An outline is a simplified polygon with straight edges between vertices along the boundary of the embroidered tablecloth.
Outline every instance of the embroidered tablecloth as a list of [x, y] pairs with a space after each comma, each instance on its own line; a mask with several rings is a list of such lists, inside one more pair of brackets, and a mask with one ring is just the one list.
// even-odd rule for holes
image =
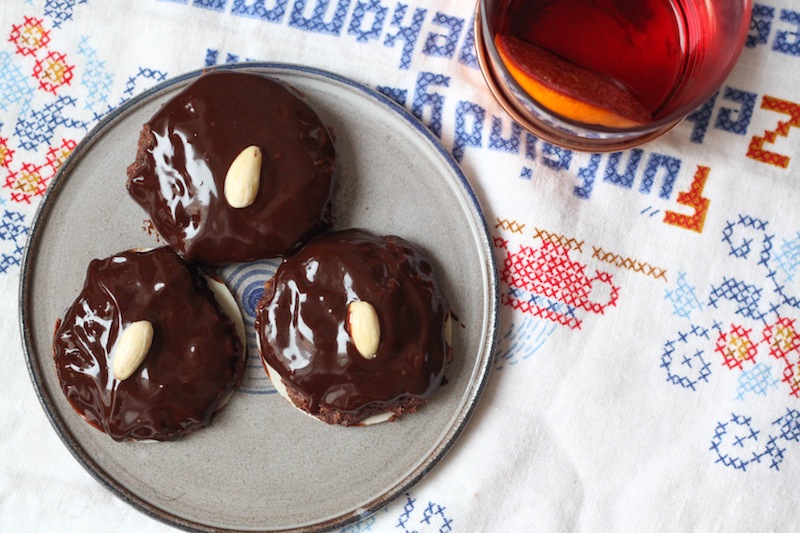
[[472, 2], [445, 0], [4, 0], [0, 6], [0, 315], [0, 531], [172, 531], [112, 495], [79, 466], [52, 430], [28, 377], [19, 333], [18, 300], [21, 261], [33, 216], [59, 166], [87, 132], [117, 106], [159, 82], [201, 67], [248, 60], [295, 63], [327, 70], [377, 89], [417, 115], [459, 162], [482, 203], [495, 248], [501, 290], [500, 327], [491, 379], [473, 420], [448, 456], [421, 482], [372, 516], [343, 530], [348, 532], [595, 531], [713, 531], [794, 530], [800, 517], [794, 491], [800, 468], [800, 163], [800, 7], [790, 0], [757, 1], [742, 59], [717, 93], [662, 139], [631, 151], [600, 155], [568, 151], [528, 135], [496, 105], [478, 70], [474, 46]]

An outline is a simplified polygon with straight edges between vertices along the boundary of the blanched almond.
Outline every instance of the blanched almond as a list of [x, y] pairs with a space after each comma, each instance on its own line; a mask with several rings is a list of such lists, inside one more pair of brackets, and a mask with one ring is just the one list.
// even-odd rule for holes
[[236, 208], [245, 208], [253, 203], [259, 191], [262, 162], [262, 152], [258, 146], [250, 146], [242, 151], [231, 164], [226, 175], [224, 186], [224, 194], [229, 206]]
[[145, 320], [132, 322], [124, 329], [118, 339], [112, 355], [113, 363], [113, 372], [116, 379], [124, 380], [131, 376], [139, 367], [146, 357], [151, 345], [154, 333], [152, 324]]
[[380, 342], [380, 325], [378, 315], [374, 308], [370, 303], [363, 301], [353, 301], [348, 306], [348, 320], [349, 332], [355, 346], [359, 353], [365, 358], [370, 359], [375, 358]]

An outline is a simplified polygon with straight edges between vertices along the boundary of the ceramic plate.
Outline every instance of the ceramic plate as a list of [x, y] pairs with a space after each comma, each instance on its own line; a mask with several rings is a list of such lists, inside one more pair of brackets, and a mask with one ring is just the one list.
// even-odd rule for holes
[[281, 79], [303, 92], [334, 131], [343, 172], [335, 203], [336, 228], [363, 227], [378, 233], [400, 235], [419, 244], [431, 256], [459, 324], [454, 328], [455, 360], [448, 373], [448, 382], [418, 413], [372, 427], [333, 427], [301, 414], [275, 393], [260, 364], [254, 342], [253, 307], [278, 263], [269, 261], [225, 267], [219, 273], [238, 298], [249, 330], [248, 370], [241, 388], [211, 426], [174, 443], [118, 443], [81, 420], [68, 404], [59, 387], [51, 352], [51, 339], [56, 321], [79, 293], [90, 259], [106, 257], [125, 249], [160, 245], [157, 234], [149, 230], [145, 213], [127, 196], [125, 168], [134, 158], [139, 130], [158, 108], [201, 73], [191, 73], [157, 87], [122, 106], [89, 134], [62, 168], [43, 201], [33, 227], [24, 262], [20, 299], [23, 336], [31, 376], [52, 424], [70, 451], [98, 480], [139, 509], [172, 525], [192, 530], [303, 531], [339, 527], [368, 515], [413, 485], [439, 461], [455, 441], [473, 411], [487, 378], [496, 326], [497, 288], [491, 243], [478, 202], [465, 177], [435, 138], [400, 106], [368, 88], [329, 73], [298, 66], [254, 63], [224, 67], [260, 72]]

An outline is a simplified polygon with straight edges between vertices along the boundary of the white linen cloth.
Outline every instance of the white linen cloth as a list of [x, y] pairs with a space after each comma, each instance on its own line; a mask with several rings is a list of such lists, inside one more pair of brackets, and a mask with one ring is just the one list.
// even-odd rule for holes
[[19, 265], [30, 224], [48, 183], [68, 152], [106, 112], [160, 81], [207, 65], [248, 60], [294, 63], [325, 69], [381, 90], [418, 115], [460, 163], [480, 199], [495, 240], [503, 296], [495, 368], [476, 415], [451, 452], [422, 482], [367, 520], [344, 529], [349, 532], [596, 531], [786, 531], [796, 529], [800, 514], [794, 496], [800, 465], [800, 253], [800, 7], [789, 0], [757, 1], [747, 45], [735, 70], [714, 98], [662, 139], [620, 154], [583, 154], [562, 150], [524, 133], [493, 100], [476, 65], [472, 32], [474, 3], [445, 0], [3, 0], [0, 10], [0, 346], [4, 346], [0, 376], [0, 532], [115, 531], [164, 532], [173, 530], [118, 500], [78, 465], [50, 427], [28, 377], [19, 334], [18, 307]]

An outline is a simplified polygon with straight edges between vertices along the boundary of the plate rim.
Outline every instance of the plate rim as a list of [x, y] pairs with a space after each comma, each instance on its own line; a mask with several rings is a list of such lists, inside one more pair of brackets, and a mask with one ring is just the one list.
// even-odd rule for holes
[[486, 257], [481, 261], [488, 276], [486, 310], [488, 314], [483, 349], [479, 355], [483, 358], [478, 373], [470, 382], [465, 395], [465, 408], [457, 412], [452, 425], [432, 451], [409, 475], [395, 481], [394, 486], [373, 498], [365, 508], [348, 511], [325, 521], [296, 527], [266, 530], [301, 533], [343, 527], [370, 516], [416, 484], [440, 462], [459, 438], [474, 414], [492, 371], [493, 352], [497, 334], [499, 307], [499, 278], [492, 248], [492, 239], [480, 201], [459, 165], [438, 139], [420, 120], [391, 98], [359, 82], [323, 69], [292, 63], [254, 61], [233, 63], [192, 70], [168, 79], [121, 103], [89, 130], [66, 159], [47, 189], [33, 217], [22, 259], [18, 299], [18, 316], [26, 366], [38, 400], [56, 434], [75, 459], [91, 476], [115, 496], [140, 512], [164, 524], [187, 531], [221, 531], [235, 533], [252, 530], [219, 528], [176, 515], [143, 499], [103, 469], [89, 454], [67, 428], [52, 399], [44, 390], [44, 373], [34, 349], [32, 329], [29, 325], [31, 302], [32, 269], [37, 257], [43, 224], [51, 210], [54, 201], [76, 162], [104, 131], [113, 125], [131, 110], [138, 107], [165, 90], [212, 71], [235, 70], [273, 71], [277, 74], [283, 73], [308, 75], [341, 84], [362, 93], [397, 114], [426, 139], [456, 176], [474, 211], [476, 225]]

